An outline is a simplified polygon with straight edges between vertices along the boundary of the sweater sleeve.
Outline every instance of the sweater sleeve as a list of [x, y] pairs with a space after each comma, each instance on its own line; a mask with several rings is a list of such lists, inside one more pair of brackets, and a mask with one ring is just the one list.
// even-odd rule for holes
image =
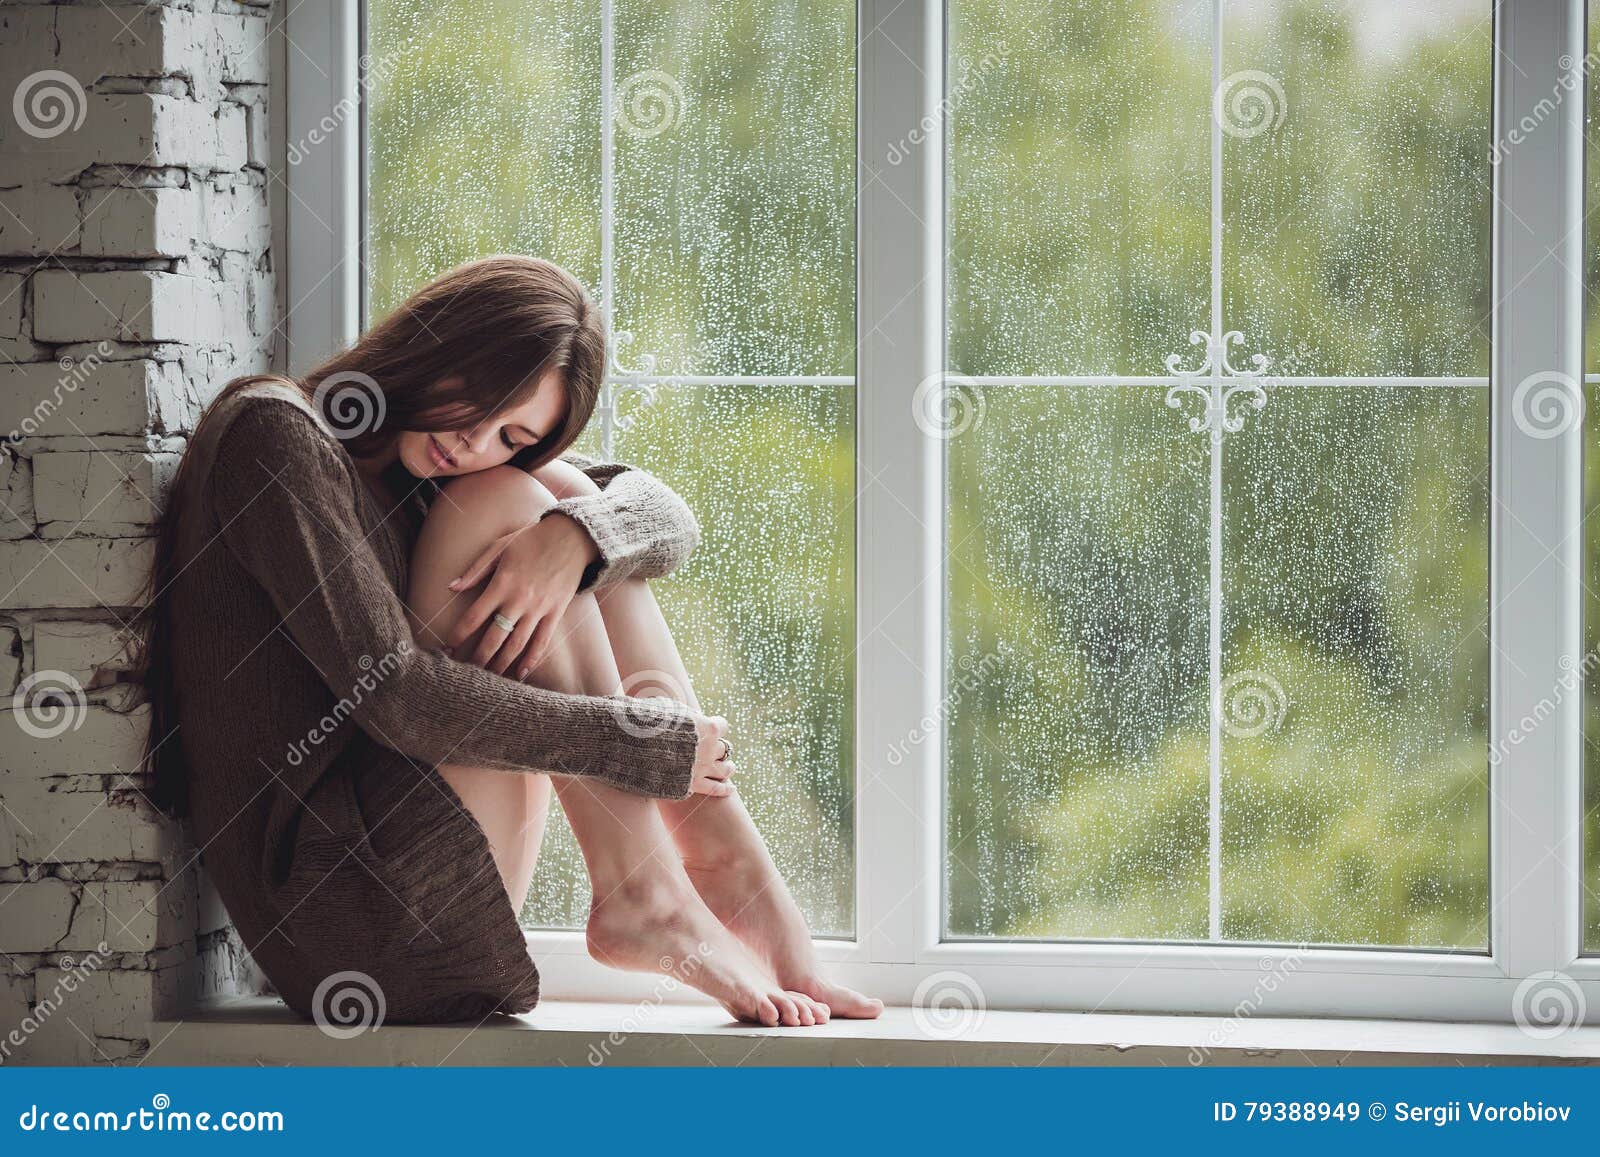
[[545, 517], [559, 513], [573, 518], [592, 536], [601, 558], [586, 569], [578, 590], [612, 584], [630, 578], [657, 578], [672, 572], [686, 560], [699, 542], [700, 530], [695, 516], [684, 500], [663, 482], [643, 470], [569, 451], [562, 458], [579, 468], [601, 487], [600, 493], [563, 499], [545, 513]]
[[289, 636], [319, 672], [332, 694], [354, 704], [351, 716], [376, 742], [421, 761], [593, 777], [638, 794], [674, 799], [688, 796], [697, 741], [694, 719], [688, 709], [665, 700], [565, 694], [527, 685], [416, 646], [405, 610], [363, 529], [354, 487], [364, 485], [347, 455], [306, 413], [287, 400], [248, 401], [222, 434], [205, 488], [221, 541], [271, 599]]

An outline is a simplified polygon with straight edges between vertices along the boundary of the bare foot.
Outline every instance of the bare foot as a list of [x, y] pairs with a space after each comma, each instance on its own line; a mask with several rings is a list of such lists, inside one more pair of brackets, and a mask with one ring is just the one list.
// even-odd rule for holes
[[673, 879], [665, 873], [640, 872], [593, 902], [586, 930], [589, 953], [601, 963], [624, 970], [663, 973], [714, 998], [735, 1018], [770, 1026], [796, 1026], [826, 1023], [830, 1015], [827, 1005], [799, 991], [787, 991], [773, 981], [707, 909], [686, 881]]
[[805, 994], [825, 1006], [837, 1017], [872, 1020], [883, 1012], [883, 1002], [822, 978], [806, 922], [770, 857], [734, 854], [713, 861], [684, 862], [691, 881], [708, 908], [770, 970], [784, 989]]

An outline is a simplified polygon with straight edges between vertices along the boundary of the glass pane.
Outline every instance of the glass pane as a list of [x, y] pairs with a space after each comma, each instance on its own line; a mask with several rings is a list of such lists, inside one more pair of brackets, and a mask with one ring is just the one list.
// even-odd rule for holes
[[[613, 34], [613, 318], [634, 339], [620, 354], [630, 367], [653, 357], [658, 372], [724, 376], [851, 375], [854, 365], [855, 6], [850, 0], [764, 1], [732, 7], [705, 0], [616, 0]], [[779, 387], [662, 385], [653, 405], [626, 394], [622, 404], [637, 425], [616, 435], [614, 456], [655, 472], [688, 499], [702, 524], [703, 544], [683, 572], [655, 585], [704, 707], [731, 719], [746, 773], [740, 789], [815, 931], [826, 936], [853, 931], [854, 387], [797, 381]], [[518, 251], [554, 258], [596, 289], [604, 284], [601, 3], [548, 0], [368, 0], [368, 314], [378, 316], [436, 273], [483, 254]], [[524, 922], [541, 926], [581, 926], [587, 913], [587, 880], [566, 824], [551, 823]], [[600, 415], [585, 438], [598, 454]]]
[[617, 0], [616, 129], [618, 294], [620, 323], [636, 335], [636, 348], [654, 354], [662, 371], [696, 374], [852, 374], [854, 367], [855, 0], [753, 0], [733, 5], [701, 0]]
[[599, 281], [600, 135], [600, 41], [597, 3], [575, 4], [542, 0], [371, 0], [366, 4], [368, 49], [367, 286], [369, 316], [380, 317], [428, 279], [464, 261], [501, 251], [547, 256], [593, 286]]
[[1207, 444], [1165, 405], [1160, 388], [988, 387], [977, 394], [979, 420], [949, 442], [948, 693], [947, 928], [951, 936], [1204, 938], [1207, 930]]
[[[948, 259], [949, 365], [969, 375], [1159, 373], [1165, 357], [1192, 328], [1205, 328], [1209, 305], [1209, 16], [1206, 6], [1180, 0], [1109, 4], [1101, 0], [964, 0], [950, 5]], [[893, 157], [867, 161], [882, 168]]]
[[1225, 939], [1486, 949], [1488, 940], [1488, 388], [1284, 387], [1226, 443], [1224, 471], [1226, 634], [1224, 658], [1222, 898]]
[[1250, 349], [1270, 353], [1275, 371], [1287, 375], [1483, 376], [1488, 374], [1492, 13], [1490, 0], [1304, 0], [1264, 4], [1253, 1], [1224, 4], [1223, 81], [1217, 106], [1223, 128], [1225, 326], [1245, 333]]
[[[854, 674], [853, 388], [794, 385], [790, 387], [674, 387], [644, 407], [623, 403], [637, 423], [617, 439], [617, 457], [667, 479], [699, 515], [703, 542], [682, 571], [652, 583], [705, 708], [726, 715], [740, 746], [740, 792], [816, 935], [849, 935], [853, 929], [854, 827], [852, 766]], [[566, 823], [552, 821], [524, 917], [529, 924], [581, 927], [588, 913], [589, 890], [580, 855]], [[592, 430], [585, 450], [596, 450]]]

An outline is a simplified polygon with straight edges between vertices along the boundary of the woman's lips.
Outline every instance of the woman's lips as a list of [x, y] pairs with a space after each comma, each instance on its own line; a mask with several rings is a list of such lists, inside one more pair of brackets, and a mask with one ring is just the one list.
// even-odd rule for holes
[[428, 444], [431, 457], [436, 467], [443, 469], [451, 469], [455, 468], [455, 462], [445, 451], [437, 439], [430, 435]]

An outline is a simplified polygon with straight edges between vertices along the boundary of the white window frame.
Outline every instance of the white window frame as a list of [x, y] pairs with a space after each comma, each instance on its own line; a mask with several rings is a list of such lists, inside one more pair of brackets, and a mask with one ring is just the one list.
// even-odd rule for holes
[[[925, 997], [930, 982], [967, 988], [989, 1007], [1281, 1015], [1342, 1015], [1509, 1021], [1534, 997], [1543, 973], [1583, 992], [1592, 1021], [1600, 1020], [1600, 959], [1583, 956], [1582, 696], [1565, 695], [1548, 715], [1542, 708], [1582, 654], [1582, 426], [1541, 439], [1515, 421], [1516, 385], [1535, 377], [1583, 382], [1584, 0], [1524, 0], [1495, 4], [1494, 139], [1531, 124], [1495, 167], [1492, 234], [1490, 743], [1515, 733], [1517, 721], [1538, 711], [1543, 721], [1490, 762], [1490, 933], [1487, 953], [1206, 943], [949, 941], [942, 938], [942, 735], [924, 721], [943, 719], [943, 442], [919, 435], [912, 420], [920, 386], [943, 375], [945, 12], [942, 0], [858, 0], [857, 472], [856, 937], [817, 943], [836, 974], [898, 1004]], [[286, 178], [287, 332], [291, 369], [303, 369], [356, 335], [361, 303], [361, 174], [359, 5], [348, 0], [303, 0], [286, 14]], [[549, 992], [573, 997], [643, 999], [658, 985], [593, 964], [578, 933], [529, 932]], [[611, 391], [700, 382], [656, 377], [645, 367], [614, 370]], [[926, 138], [892, 165], [883, 161], [915, 125]]]

